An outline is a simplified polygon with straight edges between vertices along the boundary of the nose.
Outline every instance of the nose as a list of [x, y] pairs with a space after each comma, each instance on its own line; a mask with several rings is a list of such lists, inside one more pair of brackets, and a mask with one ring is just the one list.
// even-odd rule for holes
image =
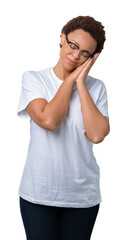
[[73, 55], [75, 59], [79, 59], [80, 57], [80, 50], [79, 49], [72, 54]]

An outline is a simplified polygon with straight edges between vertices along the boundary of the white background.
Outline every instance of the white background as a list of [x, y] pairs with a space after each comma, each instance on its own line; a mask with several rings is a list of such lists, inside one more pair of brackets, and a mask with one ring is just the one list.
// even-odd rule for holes
[[0, 7], [0, 58], [1, 62], [0, 67], [0, 85], [1, 83], [0, 96], [0, 166], [0, 230], [1, 228], [0, 239], [6, 239], [21, 240], [26, 239], [19, 209], [18, 189], [26, 157], [29, 140], [29, 120], [19, 118], [16, 114], [20, 96], [22, 73], [28, 70], [38, 70], [53, 66], [56, 64], [59, 57], [59, 46], [61, 29], [71, 18], [81, 15], [86, 15], [93, 16], [96, 20], [101, 21], [105, 28], [107, 38], [104, 49], [90, 72], [91, 75], [100, 79], [105, 83], [107, 89], [111, 130], [109, 134], [102, 143], [94, 145], [94, 152], [101, 171], [101, 177], [100, 181], [102, 197], [102, 201], [96, 223], [92, 235], [91, 240], [127, 240], [126, 224], [127, 206], [127, 195], [126, 191], [127, 179], [127, 156], [126, 152], [127, 146], [127, 121], [126, 106], [127, 100], [126, 69], [127, 44], [126, 25], [127, 22], [125, 1], [114, 1], [110, 0], [106, 1], [97, 0], [81, 1], [67, 1], [17, 0], [4, 0]]

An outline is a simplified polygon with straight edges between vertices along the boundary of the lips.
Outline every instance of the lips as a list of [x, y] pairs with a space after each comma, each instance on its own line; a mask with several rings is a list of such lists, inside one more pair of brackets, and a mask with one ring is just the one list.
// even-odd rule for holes
[[76, 65], [76, 62], [72, 61], [71, 59], [67, 58], [68, 63], [73, 64], [71, 65]]

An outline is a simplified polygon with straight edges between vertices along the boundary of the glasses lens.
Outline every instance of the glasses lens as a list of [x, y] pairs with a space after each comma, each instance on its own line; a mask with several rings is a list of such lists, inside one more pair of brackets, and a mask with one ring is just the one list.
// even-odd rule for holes
[[69, 47], [73, 50], [74, 50], [74, 51], [78, 49], [78, 47], [73, 43], [69, 43]]
[[[72, 42], [69, 42], [67, 38], [67, 41], [68, 43], [67, 48], [70, 53], [75, 53], [79, 48], [77, 45]], [[90, 54], [84, 51], [83, 52], [81, 51], [80, 53], [83, 58], [89, 58], [90, 56]]]
[[81, 55], [85, 58], [89, 58], [90, 56], [90, 54], [86, 52], [82, 52]]

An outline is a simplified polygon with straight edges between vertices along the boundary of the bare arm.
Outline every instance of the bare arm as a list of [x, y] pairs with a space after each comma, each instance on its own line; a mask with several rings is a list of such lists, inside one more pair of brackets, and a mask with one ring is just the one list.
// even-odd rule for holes
[[99, 143], [103, 141], [105, 137], [106, 136], [107, 136], [110, 130], [109, 122], [108, 118], [102, 115], [95, 105], [84, 83], [80, 82], [78, 83], [77, 84], [77, 88], [79, 93], [81, 105], [81, 108], [83, 117], [84, 125], [86, 132], [86, 134], [89, 140], [95, 143]]
[[65, 117], [67, 113], [69, 104], [70, 96], [71, 98], [72, 89], [74, 82], [72, 79], [67, 78], [61, 85], [53, 99], [47, 104], [46, 104], [42, 114], [42, 123], [43, 121], [43, 117], [44, 115], [47, 120], [48, 118], [50, 123], [51, 129], [53, 129], [57, 127], [61, 124]]
[[70, 96], [71, 98], [72, 89], [74, 82], [73, 78], [69, 78], [69, 76], [61, 85], [53, 99], [48, 103], [47, 100], [46, 100], [42, 98], [35, 99], [30, 102], [26, 108], [28, 113], [33, 120], [35, 122], [41, 127], [50, 130], [52, 130], [61, 124], [67, 113], [69, 104]]
[[36, 99], [31, 101], [26, 108], [28, 113], [33, 120], [34, 121], [41, 127], [49, 130], [53, 130], [54, 129], [60, 125], [64, 119], [66, 115], [68, 110], [69, 102], [71, 96], [73, 85], [74, 84], [77, 77], [78, 77], [82, 70], [84, 66], [85, 65], [80, 65], [82, 66], [79, 66], [64, 80], [53, 99], [48, 103], [45, 99], [41, 98]]
[[81, 108], [83, 117], [84, 125], [88, 139], [93, 142], [96, 143], [102, 142], [104, 140], [105, 136], [107, 136], [110, 130], [109, 121], [107, 117], [103, 116], [94, 103], [85, 85], [84, 86], [84, 81], [85, 81], [89, 71], [92, 66], [99, 55], [100, 53], [99, 54], [95, 54], [93, 58], [86, 61], [84, 65], [84, 68], [81, 73], [76, 80], [76, 83], [79, 94], [81, 104]]

